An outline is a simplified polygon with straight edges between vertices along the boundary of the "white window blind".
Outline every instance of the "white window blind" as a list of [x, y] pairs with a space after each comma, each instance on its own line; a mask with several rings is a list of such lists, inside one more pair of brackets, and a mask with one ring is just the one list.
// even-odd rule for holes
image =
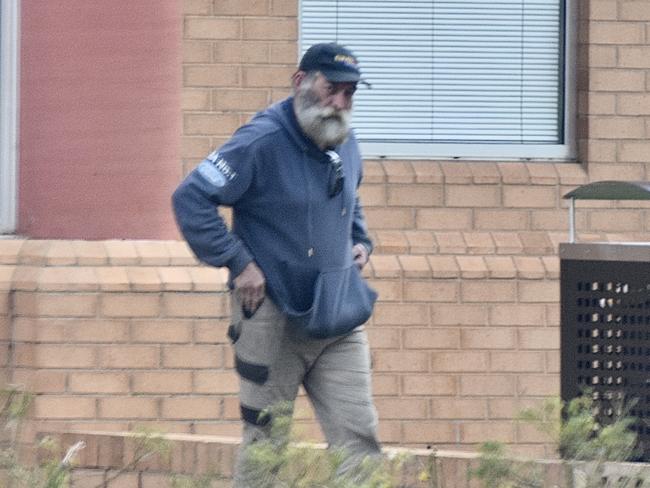
[[372, 86], [371, 90], [359, 89], [355, 98], [354, 126], [359, 140], [376, 155], [490, 156], [540, 156], [567, 157], [565, 145], [564, 0], [450, 0], [446, 1], [402, 0], [381, 1], [365, 0], [301, 0], [301, 52], [316, 42], [336, 41], [349, 47], [359, 58], [362, 71]]

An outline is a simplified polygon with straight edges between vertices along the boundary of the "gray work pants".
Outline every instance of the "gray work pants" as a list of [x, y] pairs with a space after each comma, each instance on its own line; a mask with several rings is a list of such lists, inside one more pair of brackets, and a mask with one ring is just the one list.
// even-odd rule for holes
[[370, 354], [366, 333], [361, 327], [346, 335], [327, 339], [310, 339], [298, 336], [288, 328], [286, 317], [268, 297], [249, 320], [243, 316], [240, 303], [234, 292], [231, 299], [233, 324], [231, 337], [235, 342], [236, 367], [240, 377], [240, 402], [243, 421], [243, 438], [235, 471], [235, 487], [251, 486], [246, 480], [246, 449], [251, 443], [268, 436], [268, 426], [259, 417], [260, 411], [281, 403], [294, 401], [301, 383], [311, 402], [329, 446], [343, 449], [347, 456], [341, 471], [351, 468], [368, 456], [377, 456], [381, 449], [376, 433], [377, 417], [371, 396]]

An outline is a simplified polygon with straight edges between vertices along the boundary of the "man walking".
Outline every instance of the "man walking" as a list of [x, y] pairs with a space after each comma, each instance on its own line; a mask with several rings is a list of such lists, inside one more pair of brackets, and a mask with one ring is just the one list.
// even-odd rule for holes
[[[189, 174], [174, 193], [173, 204], [180, 229], [197, 257], [209, 265], [229, 267], [233, 321], [228, 334], [234, 343], [236, 368], [240, 378], [240, 399], [243, 428], [243, 441], [235, 477], [237, 486], [247, 486], [245, 447], [268, 434], [268, 417], [259, 414], [279, 402], [294, 401], [301, 383], [309, 396], [329, 445], [344, 449], [347, 454], [344, 470], [381, 451], [376, 432], [377, 419], [371, 396], [370, 359], [366, 334], [361, 325], [369, 318], [376, 296], [360, 275], [372, 249], [357, 192], [362, 176], [362, 163], [356, 140], [349, 127], [354, 93], [362, 80], [355, 56], [343, 46], [333, 43], [314, 44], [304, 55], [292, 80], [294, 95], [262, 111]], [[233, 206], [233, 225], [230, 231], [214, 208], [223, 205]]]

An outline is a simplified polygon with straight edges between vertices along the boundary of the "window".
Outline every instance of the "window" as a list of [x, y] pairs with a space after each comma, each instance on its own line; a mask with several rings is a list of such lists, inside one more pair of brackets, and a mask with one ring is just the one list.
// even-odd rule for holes
[[19, 0], [13, 1], [1, 1], [0, 6], [0, 234], [14, 233], [16, 225], [16, 196], [17, 174], [17, 119], [18, 65], [18, 10]]
[[301, 0], [300, 27], [302, 53], [313, 43], [334, 40], [349, 47], [359, 56], [361, 69], [373, 88], [359, 90], [355, 99], [354, 126], [365, 156], [467, 158], [549, 158], [568, 159], [573, 157], [572, 113], [570, 92], [573, 76], [570, 68], [573, 64], [566, 49], [568, 29], [567, 8], [569, 0], [399, 0], [383, 1], [361, 0]]

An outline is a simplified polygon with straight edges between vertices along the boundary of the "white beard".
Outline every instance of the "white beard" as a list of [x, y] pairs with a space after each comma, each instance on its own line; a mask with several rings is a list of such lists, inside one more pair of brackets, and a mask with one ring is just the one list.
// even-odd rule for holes
[[312, 84], [307, 81], [296, 90], [294, 101], [295, 112], [299, 124], [304, 132], [319, 148], [323, 149], [341, 144], [346, 140], [350, 127], [351, 111], [343, 110], [339, 111], [332, 107], [322, 107], [318, 98], [312, 89]]

